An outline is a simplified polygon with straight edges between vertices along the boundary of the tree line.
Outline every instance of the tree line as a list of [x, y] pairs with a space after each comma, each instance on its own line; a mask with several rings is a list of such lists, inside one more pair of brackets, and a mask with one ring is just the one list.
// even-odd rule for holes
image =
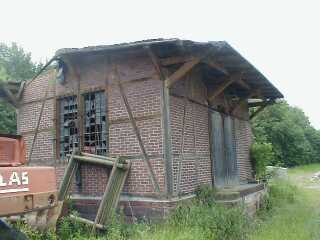
[[254, 155], [258, 155], [259, 161], [264, 161], [263, 165], [276, 165], [286, 167], [291, 167], [306, 164], [320, 162], [320, 131], [314, 128], [310, 123], [309, 119], [301, 109], [289, 105], [286, 101], [283, 100], [275, 104], [267, 107], [252, 120], [252, 125], [255, 142], [253, 147]]

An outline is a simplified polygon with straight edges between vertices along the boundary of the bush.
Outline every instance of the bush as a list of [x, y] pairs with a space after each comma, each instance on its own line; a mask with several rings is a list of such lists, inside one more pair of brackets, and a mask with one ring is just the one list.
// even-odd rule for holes
[[254, 142], [256, 143], [252, 144], [251, 151], [251, 155], [253, 166], [255, 171], [256, 179], [265, 179], [266, 177], [266, 166], [270, 165], [274, 159], [274, 154], [272, 146], [272, 144], [268, 143], [262, 143]]

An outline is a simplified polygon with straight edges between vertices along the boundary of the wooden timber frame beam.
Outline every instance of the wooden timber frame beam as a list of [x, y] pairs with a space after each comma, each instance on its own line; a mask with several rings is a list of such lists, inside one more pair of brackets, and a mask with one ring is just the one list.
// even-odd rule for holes
[[[164, 66], [168, 66], [170, 65], [186, 63], [192, 61], [192, 60], [197, 57], [191, 56], [176, 56], [172, 57], [166, 58], [159, 60], [159, 63]], [[228, 74], [228, 71], [222, 66], [218, 63], [209, 58], [210, 51], [209, 49], [209, 53], [201, 57], [199, 57], [201, 62], [202, 62], [213, 68], [218, 70], [226, 75]]]
[[[75, 67], [70, 58], [64, 57], [63, 60], [68, 66], [71, 73], [74, 77], [76, 81], [76, 87], [75, 85], [77, 100], [77, 115], [76, 126], [78, 130], [78, 151], [82, 152], [83, 148], [83, 138], [84, 134], [83, 132], [84, 130], [82, 126], [84, 126], [84, 120], [83, 116], [84, 116], [83, 104], [83, 100], [81, 96], [81, 75], [79, 69], [80, 68]], [[80, 191], [82, 185], [81, 168], [81, 163], [79, 163], [76, 172], [75, 176], [76, 180], [76, 184]], [[73, 146], [73, 151], [75, 150], [75, 146]]]
[[165, 81], [165, 86], [166, 88], [170, 88], [174, 83], [180, 80], [195, 66], [201, 61], [201, 58], [199, 57], [192, 57], [194, 58], [190, 61], [185, 62], [180, 68], [168, 77]]
[[239, 73], [235, 74], [228, 75], [225, 81], [215, 89], [213, 93], [212, 92], [208, 98], [209, 102], [211, 102], [218, 96], [229, 86], [236, 81], [237, 81], [241, 80], [242, 74], [243, 73]]
[[41, 107], [40, 112], [38, 118], [36, 127], [34, 131], [35, 133], [32, 142], [30, 150], [28, 157], [28, 161], [30, 162], [32, 158], [33, 150], [34, 150], [35, 142], [36, 142], [39, 131], [39, 129], [43, 113], [45, 105], [49, 92], [51, 82], [49, 80], [48, 83], [46, 90], [42, 99]]
[[[201, 57], [189, 56], [177, 56], [166, 58], [159, 60], [159, 65], [168, 66], [176, 64], [184, 64], [178, 70], [167, 79], [166, 86], [170, 88], [175, 82], [179, 80], [187, 73], [197, 64], [201, 62], [202, 62], [215, 69], [221, 72], [228, 77], [232, 76], [231, 75], [224, 67], [210, 58], [210, 53], [211, 55], [210, 49], [209, 52]], [[233, 83], [235, 82], [244, 88], [248, 90], [252, 90], [249, 84], [245, 82], [242, 78], [236, 79], [238, 80], [231, 82]]]
[[130, 121], [137, 139], [142, 153], [144, 162], [146, 167], [148, 171], [149, 176], [155, 191], [160, 193], [160, 187], [152, 167], [149, 156], [146, 151], [142, 138], [132, 111], [126, 95], [120, 80], [118, 69], [116, 65], [114, 65], [114, 72], [121, 96], [124, 103], [129, 116]]
[[171, 132], [170, 121], [170, 112], [169, 108], [170, 104], [170, 96], [169, 89], [165, 85], [165, 81], [167, 74], [164, 69], [162, 69], [159, 59], [154, 52], [150, 46], [145, 46], [146, 50], [159, 77], [162, 82], [161, 104], [162, 114], [163, 136], [164, 157], [165, 163], [166, 194], [170, 196], [173, 194], [173, 166], [172, 146]]
[[246, 97], [239, 100], [231, 110], [231, 114], [232, 114], [237, 111], [240, 107], [246, 103], [247, 103], [247, 100], [252, 97], [255, 96], [259, 96], [261, 95], [259, 90], [252, 90]]
[[264, 110], [267, 106], [272, 104], [276, 102], [275, 101], [274, 99], [270, 99], [272, 100], [265, 101], [259, 106], [257, 110], [256, 110], [251, 114], [249, 118], [250, 120], [257, 116], [260, 112]]
[[5, 94], [7, 98], [7, 101], [11, 104], [16, 108], [20, 107], [19, 106], [19, 104], [18, 100], [19, 100], [9, 89], [6, 83], [2, 83], [0, 78], [0, 87]]
[[[165, 79], [165, 87], [169, 88], [176, 82], [180, 80], [199, 63], [203, 62], [216, 69], [224, 73], [224, 74], [228, 74], [227, 70], [226, 70], [219, 64], [215, 62], [209, 58], [213, 54], [213, 49], [210, 49], [204, 53], [200, 56], [192, 56], [187, 59], [179, 69], [175, 71], [175, 72]], [[160, 66], [160, 62], [158, 59], [158, 63]]]

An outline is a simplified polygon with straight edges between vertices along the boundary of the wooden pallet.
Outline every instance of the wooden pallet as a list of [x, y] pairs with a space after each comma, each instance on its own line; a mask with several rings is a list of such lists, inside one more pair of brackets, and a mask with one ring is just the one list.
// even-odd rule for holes
[[85, 153], [78, 154], [72, 154], [69, 158], [69, 162], [59, 189], [58, 200], [63, 202], [68, 194], [73, 178], [78, 167], [79, 162], [82, 162], [90, 164], [96, 164], [101, 165], [107, 167], [113, 167], [103, 196], [100, 203], [96, 217], [94, 222], [87, 219], [82, 218], [78, 217], [73, 217], [73, 219], [92, 225], [93, 227], [92, 231], [95, 232], [96, 228], [101, 229], [105, 229], [107, 224], [109, 224], [115, 214], [116, 209], [118, 205], [119, 200], [122, 189], [130, 168], [131, 162], [120, 157], [114, 158], [96, 155]]

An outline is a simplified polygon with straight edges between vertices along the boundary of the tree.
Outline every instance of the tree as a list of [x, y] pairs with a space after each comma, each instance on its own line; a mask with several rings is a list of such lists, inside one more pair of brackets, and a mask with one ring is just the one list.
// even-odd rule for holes
[[[1, 81], [15, 80], [16, 81], [26, 80], [32, 78], [38, 70], [43, 64], [37, 64], [32, 62], [31, 58], [31, 54], [26, 52], [20, 47], [16, 43], [12, 43], [11, 46], [5, 45], [7, 44], [0, 43], [0, 77]], [[14, 108], [9, 104], [0, 99], [0, 132], [5, 133], [16, 133], [16, 112]]]
[[268, 107], [255, 118], [254, 118], [252, 122], [256, 143], [271, 143], [274, 154], [274, 159], [269, 163], [274, 165], [276, 164], [288, 167], [316, 162], [320, 162], [319, 156], [320, 150], [320, 132], [312, 127], [307, 116], [306, 116], [302, 110], [296, 107], [291, 107], [285, 100]]

